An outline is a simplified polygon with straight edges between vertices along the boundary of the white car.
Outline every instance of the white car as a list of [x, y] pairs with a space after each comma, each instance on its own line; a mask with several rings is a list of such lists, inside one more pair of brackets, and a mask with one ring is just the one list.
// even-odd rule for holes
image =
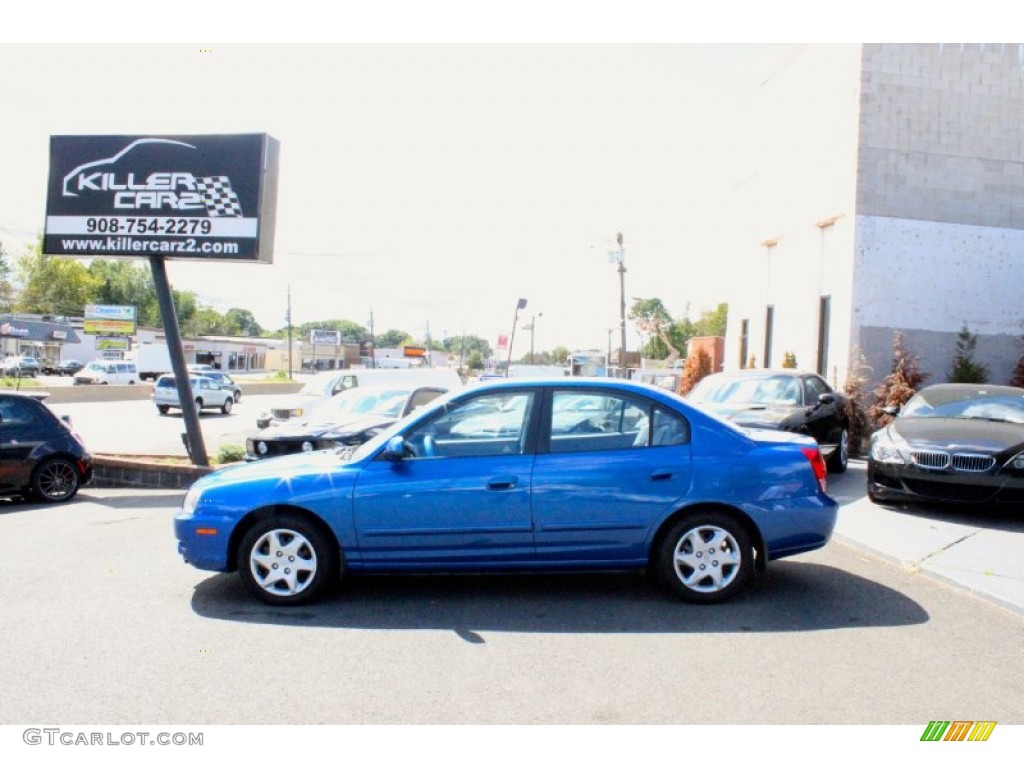
[[[222, 387], [215, 381], [206, 377], [193, 375], [189, 379], [192, 395], [198, 411], [206, 409], [217, 409], [226, 414], [230, 413], [234, 404], [233, 391], [229, 388]], [[160, 414], [166, 415], [171, 408], [182, 408], [179, 400], [176, 380], [173, 375], [163, 375], [158, 378], [153, 388], [151, 396]]]

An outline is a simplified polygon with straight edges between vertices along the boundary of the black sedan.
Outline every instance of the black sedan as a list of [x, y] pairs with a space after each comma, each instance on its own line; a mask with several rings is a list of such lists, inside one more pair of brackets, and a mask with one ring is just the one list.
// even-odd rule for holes
[[924, 388], [907, 403], [889, 425], [873, 434], [868, 462], [868, 496], [876, 502], [991, 503], [1024, 504], [1024, 388], [982, 384], [939, 384]]
[[3, 391], [0, 395], [0, 496], [30, 496], [43, 501], [64, 502], [75, 496], [80, 486], [90, 481], [93, 473], [93, 460], [79, 436], [73, 432], [69, 424], [57, 417], [38, 397]]
[[839, 474], [846, 471], [849, 453], [849, 427], [846, 396], [835, 390], [818, 374], [789, 370], [747, 370], [714, 374], [703, 378], [687, 396], [688, 400], [745, 428], [782, 430], [810, 435], [818, 442], [825, 457], [829, 471]]
[[376, 388], [360, 387], [342, 391], [311, 412], [307, 417], [263, 429], [246, 440], [246, 460], [250, 461], [297, 453], [360, 445], [400, 419], [445, 393], [448, 389], [441, 387], [409, 387]]

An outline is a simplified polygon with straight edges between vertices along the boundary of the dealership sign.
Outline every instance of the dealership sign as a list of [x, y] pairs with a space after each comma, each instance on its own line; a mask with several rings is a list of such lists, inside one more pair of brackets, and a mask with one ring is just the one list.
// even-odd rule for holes
[[272, 262], [278, 171], [278, 142], [265, 134], [189, 136], [51, 136], [50, 167], [43, 252], [52, 255], [162, 257], [203, 260]]

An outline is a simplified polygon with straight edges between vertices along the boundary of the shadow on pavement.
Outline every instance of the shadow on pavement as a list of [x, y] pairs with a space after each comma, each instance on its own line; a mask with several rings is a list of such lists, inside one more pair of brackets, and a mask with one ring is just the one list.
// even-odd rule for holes
[[790, 561], [774, 563], [767, 574], [761, 574], [740, 597], [715, 607], [684, 604], [641, 573], [509, 575], [349, 576], [332, 596], [312, 605], [286, 609], [263, 605], [247, 592], [236, 574], [216, 574], [196, 586], [191, 605], [198, 615], [213, 619], [260, 624], [391, 630], [449, 629], [470, 642], [481, 642], [478, 632], [597, 633], [689, 633], [818, 631], [825, 629], [911, 625], [925, 623], [929, 617], [919, 604], [899, 592], [841, 570], [823, 565]]

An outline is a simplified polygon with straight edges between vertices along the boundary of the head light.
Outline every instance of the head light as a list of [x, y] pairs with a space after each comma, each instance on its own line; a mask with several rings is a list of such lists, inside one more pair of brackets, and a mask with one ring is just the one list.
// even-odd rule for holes
[[187, 493], [183, 502], [182, 511], [184, 515], [191, 516], [193, 513], [198, 503], [201, 494], [199, 490], [196, 486], [192, 486]]
[[880, 463], [895, 464], [907, 464], [910, 451], [908, 444], [897, 434], [884, 430], [875, 434], [871, 444], [870, 453], [871, 459]]

